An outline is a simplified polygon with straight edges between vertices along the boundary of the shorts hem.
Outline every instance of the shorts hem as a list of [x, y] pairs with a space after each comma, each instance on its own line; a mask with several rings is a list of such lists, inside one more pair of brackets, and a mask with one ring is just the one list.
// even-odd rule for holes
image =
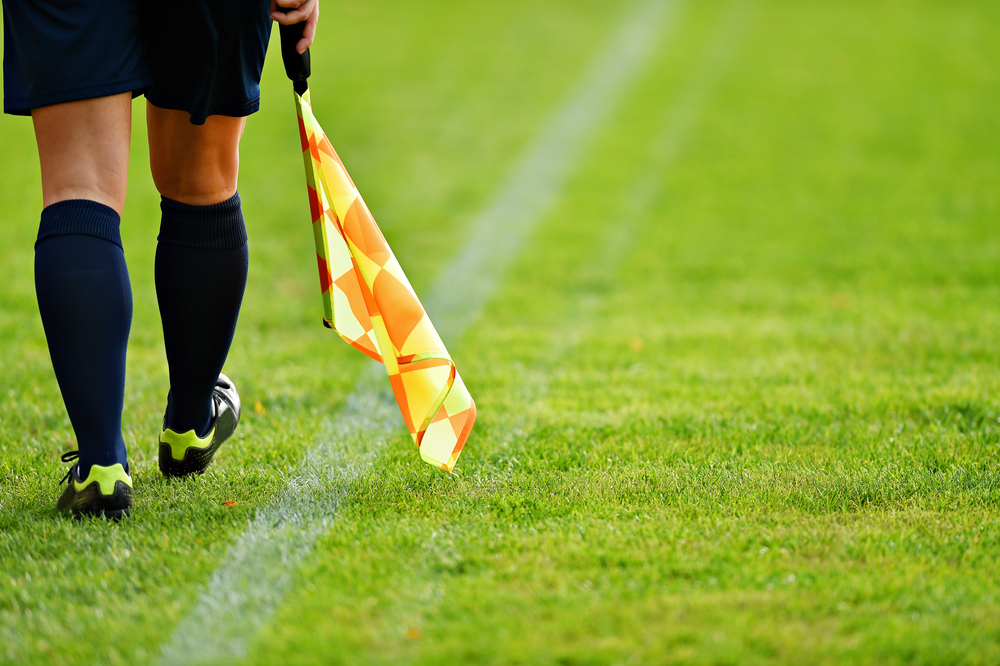
[[154, 106], [162, 109], [183, 111], [190, 114], [190, 123], [197, 125], [203, 125], [209, 116], [218, 115], [237, 118], [245, 117], [257, 112], [260, 106], [260, 100], [259, 96], [241, 105], [229, 105], [225, 106], [217, 105], [206, 112], [193, 112], [182, 104], [168, 102], [155, 99], [156, 95], [145, 94], [147, 101]]
[[45, 107], [63, 103], [105, 97], [131, 91], [133, 98], [142, 94], [152, 86], [152, 80], [147, 76], [139, 76], [108, 84], [93, 85], [75, 89], [36, 95], [20, 100], [4, 99], [4, 113], [9, 115], [30, 116], [33, 109]]

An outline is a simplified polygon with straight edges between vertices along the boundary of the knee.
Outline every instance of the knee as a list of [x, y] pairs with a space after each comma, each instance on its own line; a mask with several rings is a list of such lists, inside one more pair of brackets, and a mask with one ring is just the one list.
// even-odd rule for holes
[[153, 181], [161, 195], [173, 200], [192, 205], [211, 205], [231, 198], [236, 191], [239, 167], [239, 143], [246, 119], [217, 116], [210, 116], [204, 125], [192, 125], [188, 114], [178, 111], [161, 109], [147, 105], [147, 119], [150, 153], [150, 164]]
[[185, 204], [202, 206], [215, 204], [228, 199], [234, 195], [237, 189], [238, 164], [231, 167], [205, 160], [186, 160], [182, 159], [161, 161], [151, 160], [151, 171], [154, 183], [159, 193], [165, 197]]

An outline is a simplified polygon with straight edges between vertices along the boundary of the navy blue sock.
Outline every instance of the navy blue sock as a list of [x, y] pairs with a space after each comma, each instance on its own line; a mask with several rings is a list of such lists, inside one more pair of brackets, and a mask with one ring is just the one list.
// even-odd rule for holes
[[81, 477], [86, 478], [92, 465], [127, 464], [125, 446], [121, 430], [125, 377], [126, 350], [132, 315], [131, 287], [120, 238], [120, 217], [112, 208], [96, 202], [85, 200], [69, 200], [50, 205], [43, 210], [35, 250], [35, 281], [38, 304], [54, 370], [79, 446]]
[[192, 206], [163, 197], [161, 203], [162, 217], [155, 262], [156, 292], [161, 316], [170, 381], [165, 425], [176, 432], [195, 431], [198, 436], [206, 435], [210, 427], [214, 386], [226, 360], [235, 330], [248, 272], [248, 254], [247, 237], [238, 194], [228, 200], [211, 206]]

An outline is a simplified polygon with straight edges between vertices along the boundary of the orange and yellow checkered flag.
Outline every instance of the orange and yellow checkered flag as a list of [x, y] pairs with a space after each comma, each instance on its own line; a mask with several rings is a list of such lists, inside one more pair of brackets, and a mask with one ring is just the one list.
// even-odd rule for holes
[[295, 96], [325, 313], [324, 322], [355, 348], [384, 364], [407, 427], [424, 461], [451, 473], [471, 430], [476, 416], [476, 406], [443, 343], [344, 166], [312, 113], [309, 89]]

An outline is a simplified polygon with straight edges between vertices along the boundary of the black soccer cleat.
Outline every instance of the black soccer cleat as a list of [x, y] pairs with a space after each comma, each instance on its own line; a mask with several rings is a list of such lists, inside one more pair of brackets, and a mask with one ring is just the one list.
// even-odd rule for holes
[[164, 426], [159, 436], [159, 469], [166, 477], [182, 477], [193, 473], [200, 474], [205, 472], [221, 444], [231, 437], [239, 422], [241, 411], [241, 404], [239, 396], [231, 380], [223, 374], [220, 374], [213, 392], [213, 409], [214, 413], [209, 432], [205, 437], [198, 437], [194, 430], [178, 433]]
[[[75, 463], [59, 483], [68, 482], [57, 503], [58, 510], [71, 512], [75, 517], [96, 516], [116, 521], [129, 516], [133, 502], [133, 488], [131, 476], [126, 468], [120, 462], [109, 466], [93, 465], [86, 479], [81, 479], [79, 463]], [[78, 451], [71, 451], [60, 456], [63, 463], [78, 459], [79, 455]]]

